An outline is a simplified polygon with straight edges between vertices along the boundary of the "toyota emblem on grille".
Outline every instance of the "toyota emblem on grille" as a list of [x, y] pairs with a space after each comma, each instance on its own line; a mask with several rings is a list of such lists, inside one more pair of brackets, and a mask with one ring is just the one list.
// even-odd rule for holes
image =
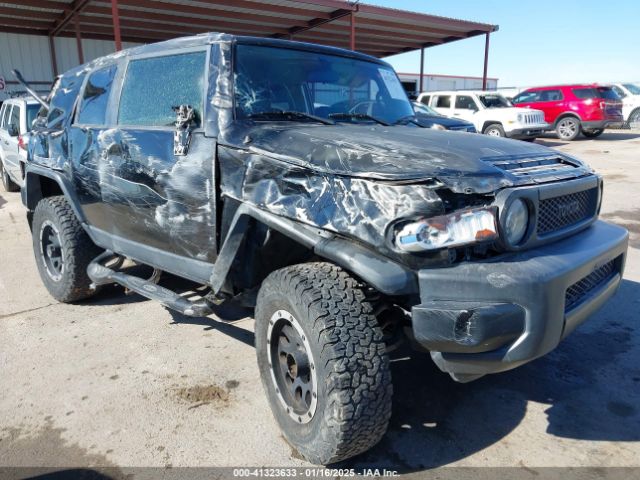
[[572, 200], [565, 202], [557, 204], [557, 215], [561, 218], [566, 218], [572, 215], [580, 213], [581, 206], [579, 200]]

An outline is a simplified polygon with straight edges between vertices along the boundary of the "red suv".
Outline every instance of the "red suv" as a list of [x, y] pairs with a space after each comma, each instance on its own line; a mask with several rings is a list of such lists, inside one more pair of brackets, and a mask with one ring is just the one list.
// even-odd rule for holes
[[554, 126], [557, 136], [564, 140], [574, 140], [582, 132], [586, 137], [593, 138], [599, 136], [608, 125], [623, 122], [622, 109], [622, 102], [620, 98], [611, 87], [593, 84], [588, 85], [565, 85], [530, 88], [520, 93], [513, 99], [513, 103], [520, 107], [527, 107], [544, 111], [545, 121]]

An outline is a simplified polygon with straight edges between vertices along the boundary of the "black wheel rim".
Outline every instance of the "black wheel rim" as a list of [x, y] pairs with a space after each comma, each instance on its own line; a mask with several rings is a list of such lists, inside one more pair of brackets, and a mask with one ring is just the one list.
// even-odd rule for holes
[[52, 280], [57, 281], [61, 279], [64, 272], [64, 260], [59, 231], [54, 224], [49, 221], [45, 221], [42, 225], [40, 232], [40, 246], [43, 263], [47, 273]]
[[276, 393], [284, 409], [291, 418], [298, 423], [308, 423], [313, 417], [317, 404], [317, 378], [313, 358], [308, 340], [297, 320], [288, 311], [278, 310], [272, 315], [269, 325], [267, 339], [270, 370]]

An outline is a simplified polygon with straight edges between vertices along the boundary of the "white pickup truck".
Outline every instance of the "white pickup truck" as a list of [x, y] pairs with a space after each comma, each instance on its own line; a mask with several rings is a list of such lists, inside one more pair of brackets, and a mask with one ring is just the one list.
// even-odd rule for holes
[[533, 140], [551, 127], [544, 120], [544, 115], [542, 111], [532, 109], [515, 107], [503, 95], [497, 92], [479, 91], [438, 91], [422, 93], [418, 98], [420, 102], [430, 106], [443, 115], [460, 118], [472, 122], [475, 126], [477, 131], [488, 135], [527, 140]]
[[623, 109], [622, 111], [625, 122], [627, 122], [631, 128], [640, 128], [640, 85], [632, 83], [616, 83], [611, 85], [616, 94], [621, 97], [623, 104]]

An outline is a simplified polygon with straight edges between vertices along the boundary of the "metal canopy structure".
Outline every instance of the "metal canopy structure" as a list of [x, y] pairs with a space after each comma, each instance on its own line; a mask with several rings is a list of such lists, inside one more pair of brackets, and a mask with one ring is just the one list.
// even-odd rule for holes
[[244, 35], [285, 38], [357, 50], [378, 57], [383, 57], [421, 49], [420, 73], [423, 73], [424, 49], [430, 47], [480, 35], [486, 35], [484, 79], [486, 83], [489, 41], [489, 34], [497, 30], [497, 26], [339, 0], [176, 0], [172, 1], [150, 0], [16, 0], [0, 2], [0, 32], [49, 36], [54, 71], [56, 71], [53, 36], [77, 37], [78, 58], [83, 61], [81, 38], [115, 40], [116, 50], [120, 49], [123, 41], [147, 43], [188, 35], [213, 31]]

